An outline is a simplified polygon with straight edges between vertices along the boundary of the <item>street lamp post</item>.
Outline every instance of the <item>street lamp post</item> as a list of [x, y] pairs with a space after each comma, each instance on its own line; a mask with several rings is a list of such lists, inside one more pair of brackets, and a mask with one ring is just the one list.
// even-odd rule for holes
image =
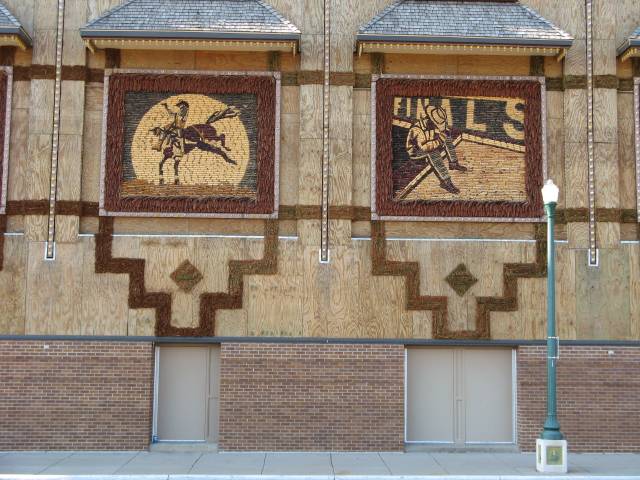
[[547, 180], [542, 190], [543, 199], [547, 218], [547, 260], [548, 264], [547, 273], [547, 414], [541, 436], [537, 441], [537, 471], [544, 472], [567, 473], [567, 443], [561, 431], [557, 416], [556, 379], [556, 362], [558, 358], [559, 339], [556, 334], [555, 315], [555, 243], [554, 234], [555, 212], [559, 194], [559, 190], [552, 180]]

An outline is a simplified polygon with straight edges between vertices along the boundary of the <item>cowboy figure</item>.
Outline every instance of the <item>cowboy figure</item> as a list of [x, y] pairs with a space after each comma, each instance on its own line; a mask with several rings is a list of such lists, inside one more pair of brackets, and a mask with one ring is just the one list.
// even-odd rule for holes
[[[455, 194], [461, 193], [453, 183], [448, 170], [467, 171], [467, 168], [459, 164], [455, 149], [450, 137], [450, 130], [446, 112], [442, 107], [428, 106], [424, 112], [420, 114], [418, 119], [412, 126], [409, 131], [406, 142], [406, 148], [410, 158], [414, 160], [423, 160], [430, 163], [440, 182], [440, 187], [449, 192]], [[448, 160], [448, 169], [446, 167], [443, 160], [443, 154]]]
[[185, 145], [184, 130], [186, 127], [187, 119], [189, 112], [189, 103], [181, 99], [176, 105], [176, 109], [170, 108], [165, 101], [161, 104], [171, 118], [171, 122], [162, 127], [157, 127], [151, 130], [157, 135], [158, 139], [152, 147], [155, 151], [163, 152], [164, 157], [159, 166], [160, 184], [164, 184], [163, 167], [165, 162], [171, 157], [174, 161], [174, 169], [176, 173], [175, 184], [179, 183], [177, 176], [179, 162], [181, 161], [185, 154]]

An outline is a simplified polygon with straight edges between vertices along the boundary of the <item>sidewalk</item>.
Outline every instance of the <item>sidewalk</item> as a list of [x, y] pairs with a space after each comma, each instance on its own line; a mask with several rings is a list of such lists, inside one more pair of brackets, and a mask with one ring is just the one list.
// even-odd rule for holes
[[[63, 476], [67, 480], [89, 475], [93, 478], [130, 479], [145, 475], [154, 475], [145, 480], [185, 479], [191, 475], [203, 480], [207, 476], [213, 479], [254, 480], [291, 480], [295, 477], [313, 480], [348, 479], [352, 480], [377, 479], [455, 479], [500, 480], [534, 478], [541, 477], [535, 470], [534, 454], [502, 453], [269, 453], [257, 452], [235, 453], [197, 452], [0, 452], [0, 479], [36, 478], [42, 480], [48, 476]], [[640, 454], [569, 454], [570, 473], [566, 476], [556, 476], [552, 478], [610, 478], [640, 480]]]

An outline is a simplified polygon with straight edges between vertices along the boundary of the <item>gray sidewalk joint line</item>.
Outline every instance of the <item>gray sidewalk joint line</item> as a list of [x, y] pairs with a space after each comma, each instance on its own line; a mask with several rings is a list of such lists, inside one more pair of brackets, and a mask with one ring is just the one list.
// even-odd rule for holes
[[114, 473], [114, 475], [117, 475], [120, 470], [121, 470], [130, 463], [142, 453], [140, 450], [139, 452], [135, 453], [132, 457], [117, 469]]
[[429, 454], [433, 460], [442, 470], [442, 471], [446, 472], [447, 476], [449, 473], [449, 472], [437, 459], [434, 455], [433, 453], [429, 452]]
[[389, 475], [393, 475], [393, 473], [382, 456], [381, 452], [377, 452], [377, 454], [380, 459], [384, 465], [387, 470], [389, 474]]
[[[41, 474], [48, 469], [58, 464], [64, 460], [72, 456], [77, 452], [71, 451], [65, 456], [52, 463], [47, 465], [46, 467], [36, 473], [39, 474], [37, 475]], [[49, 454], [49, 451], [45, 452]]]
[[264, 469], [266, 464], [267, 454], [269, 453], [265, 452], [264, 454], [262, 467], [260, 473], [260, 475], [263, 475], [264, 473]]
[[195, 460], [192, 464], [187, 473], [188, 474], [190, 474], [193, 469], [198, 462], [202, 457], [204, 453], [205, 452], [199, 452], [199, 454]]
[[336, 477], [335, 468], [333, 461], [333, 452], [329, 452], [329, 456], [332, 474], [332, 479], [335, 480]]

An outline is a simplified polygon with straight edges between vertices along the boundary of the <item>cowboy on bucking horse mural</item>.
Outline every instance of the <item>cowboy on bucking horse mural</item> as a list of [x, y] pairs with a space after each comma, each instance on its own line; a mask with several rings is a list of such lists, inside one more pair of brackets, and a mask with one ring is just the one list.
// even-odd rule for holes
[[[159, 138], [152, 148], [163, 153], [163, 157], [159, 164], [159, 184], [164, 185], [164, 165], [167, 160], [174, 159], [175, 185], [179, 185], [179, 165], [184, 156], [196, 148], [216, 154], [232, 165], [237, 163], [226, 154], [231, 150], [226, 146], [224, 133], [219, 135], [213, 125], [216, 122], [225, 118], [233, 118], [240, 114], [239, 110], [233, 106], [221, 111], [214, 112], [207, 120], [205, 124], [186, 126], [189, 113], [189, 103], [181, 99], [175, 104], [176, 109], [171, 109], [165, 101], [161, 104], [171, 118], [171, 122], [162, 127], [156, 126], [150, 131]], [[219, 142], [219, 146], [213, 142]]]

